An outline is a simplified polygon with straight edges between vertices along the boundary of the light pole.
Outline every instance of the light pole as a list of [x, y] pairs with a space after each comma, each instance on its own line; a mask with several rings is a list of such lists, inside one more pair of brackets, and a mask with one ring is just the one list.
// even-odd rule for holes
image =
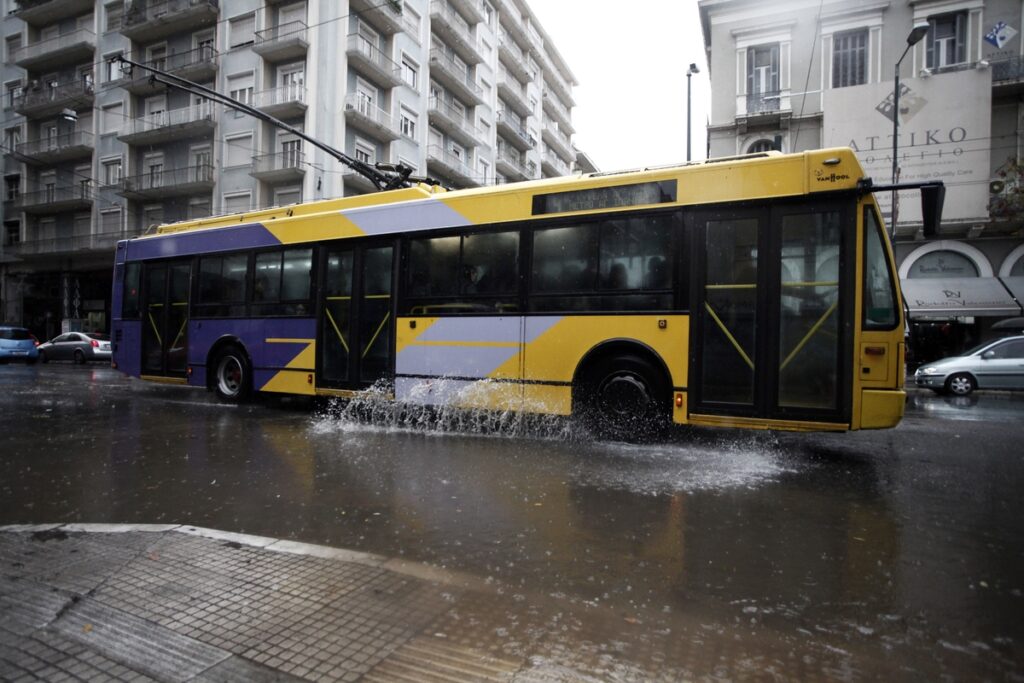
[[687, 131], [686, 135], [687, 143], [687, 150], [686, 159], [688, 163], [691, 159], [691, 79], [692, 75], [699, 73], [699, 69], [695, 63], [691, 63], [686, 74], [687, 80]]
[[[907, 46], [899, 59], [895, 64], [893, 108], [893, 141], [892, 164], [892, 182], [894, 186], [898, 181], [898, 140], [900, 81], [900, 65], [912, 47], [918, 43], [926, 34], [929, 28], [928, 23], [920, 23], [914, 25], [906, 40]], [[895, 239], [897, 215], [897, 197], [896, 190], [893, 190], [891, 200], [891, 236]]]

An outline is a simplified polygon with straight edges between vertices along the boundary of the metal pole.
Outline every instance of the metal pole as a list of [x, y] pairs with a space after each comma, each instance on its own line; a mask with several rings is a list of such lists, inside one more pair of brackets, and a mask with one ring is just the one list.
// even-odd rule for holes
[[[898, 180], [898, 131], [899, 109], [900, 83], [899, 84], [900, 66], [903, 56], [895, 63], [894, 88], [893, 131], [892, 174], [892, 182], [895, 186]], [[893, 189], [891, 197], [891, 223], [890, 230], [892, 239], [895, 239], [896, 233], [897, 209], [897, 192]]]
[[688, 163], [691, 159], [691, 89], [691, 81], [692, 73], [687, 71], [687, 132], [686, 136], [687, 142], [687, 148], [686, 159]]

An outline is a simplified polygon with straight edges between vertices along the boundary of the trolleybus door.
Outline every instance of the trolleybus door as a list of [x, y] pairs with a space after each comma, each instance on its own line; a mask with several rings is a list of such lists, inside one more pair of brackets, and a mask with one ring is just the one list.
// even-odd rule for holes
[[144, 292], [142, 373], [148, 375], [185, 377], [187, 364], [187, 344], [188, 298], [191, 262], [178, 261], [146, 264], [144, 272]]
[[691, 412], [796, 420], [845, 421], [850, 363], [848, 330], [843, 323], [852, 299], [843, 254], [853, 249], [853, 205], [802, 203], [775, 205], [772, 209], [694, 213], [691, 218], [695, 239], [690, 374]]
[[338, 247], [325, 250], [325, 262], [321, 270], [325, 278], [321, 291], [319, 334], [318, 385], [330, 388], [357, 389], [368, 387], [389, 376], [393, 363], [392, 320], [393, 246], [377, 244], [354, 247]]

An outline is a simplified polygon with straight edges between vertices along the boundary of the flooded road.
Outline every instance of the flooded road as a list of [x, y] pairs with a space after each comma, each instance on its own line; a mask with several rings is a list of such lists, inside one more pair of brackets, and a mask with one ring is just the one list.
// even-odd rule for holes
[[85, 522], [184, 523], [399, 556], [488, 578], [531, 600], [601, 610], [641, 633], [679, 634], [680, 648], [706, 648], [710, 659], [729, 651], [769, 678], [931, 680], [938, 678], [1024, 680], [1024, 396], [1003, 394], [956, 399], [914, 393], [904, 422], [897, 430], [831, 435], [675, 432], [664, 443], [639, 445], [594, 442], [562, 422], [526, 426], [476, 422], [468, 416], [443, 416], [442, 425], [377, 409], [374, 419], [354, 419], [335, 407], [281, 399], [243, 407], [224, 406], [202, 391], [130, 381], [105, 367], [0, 366], [0, 523]]

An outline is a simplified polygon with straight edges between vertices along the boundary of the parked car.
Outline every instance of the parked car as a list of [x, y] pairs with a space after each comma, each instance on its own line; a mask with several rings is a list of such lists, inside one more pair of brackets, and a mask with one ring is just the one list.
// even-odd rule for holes
[[970, 350], [959, 356], [950, 357], [922, 365], [915, 373], [915, 382], [917, 386], [930, 388], [938, 393], [948, 393], [965, 396], [977, 389], [1024, 389], [1024, 335], [989, 341]]
[[71, 332], [57, 336], [48, 342], [41, 344], [38, 349], [39, 358], [45, 363], [51, 360], [70, 360], [80, 364], [90, 361], [110, 361], [112, 353], [109, 338], [106, 334], [75, 332]]
[[9, 326], [0, 326], [0, 363], [5, 363], [11, 360], [19, 360], [30, 364], [35, 363], [38, 357], [38, 351], [32, 334], [25, 328]]

